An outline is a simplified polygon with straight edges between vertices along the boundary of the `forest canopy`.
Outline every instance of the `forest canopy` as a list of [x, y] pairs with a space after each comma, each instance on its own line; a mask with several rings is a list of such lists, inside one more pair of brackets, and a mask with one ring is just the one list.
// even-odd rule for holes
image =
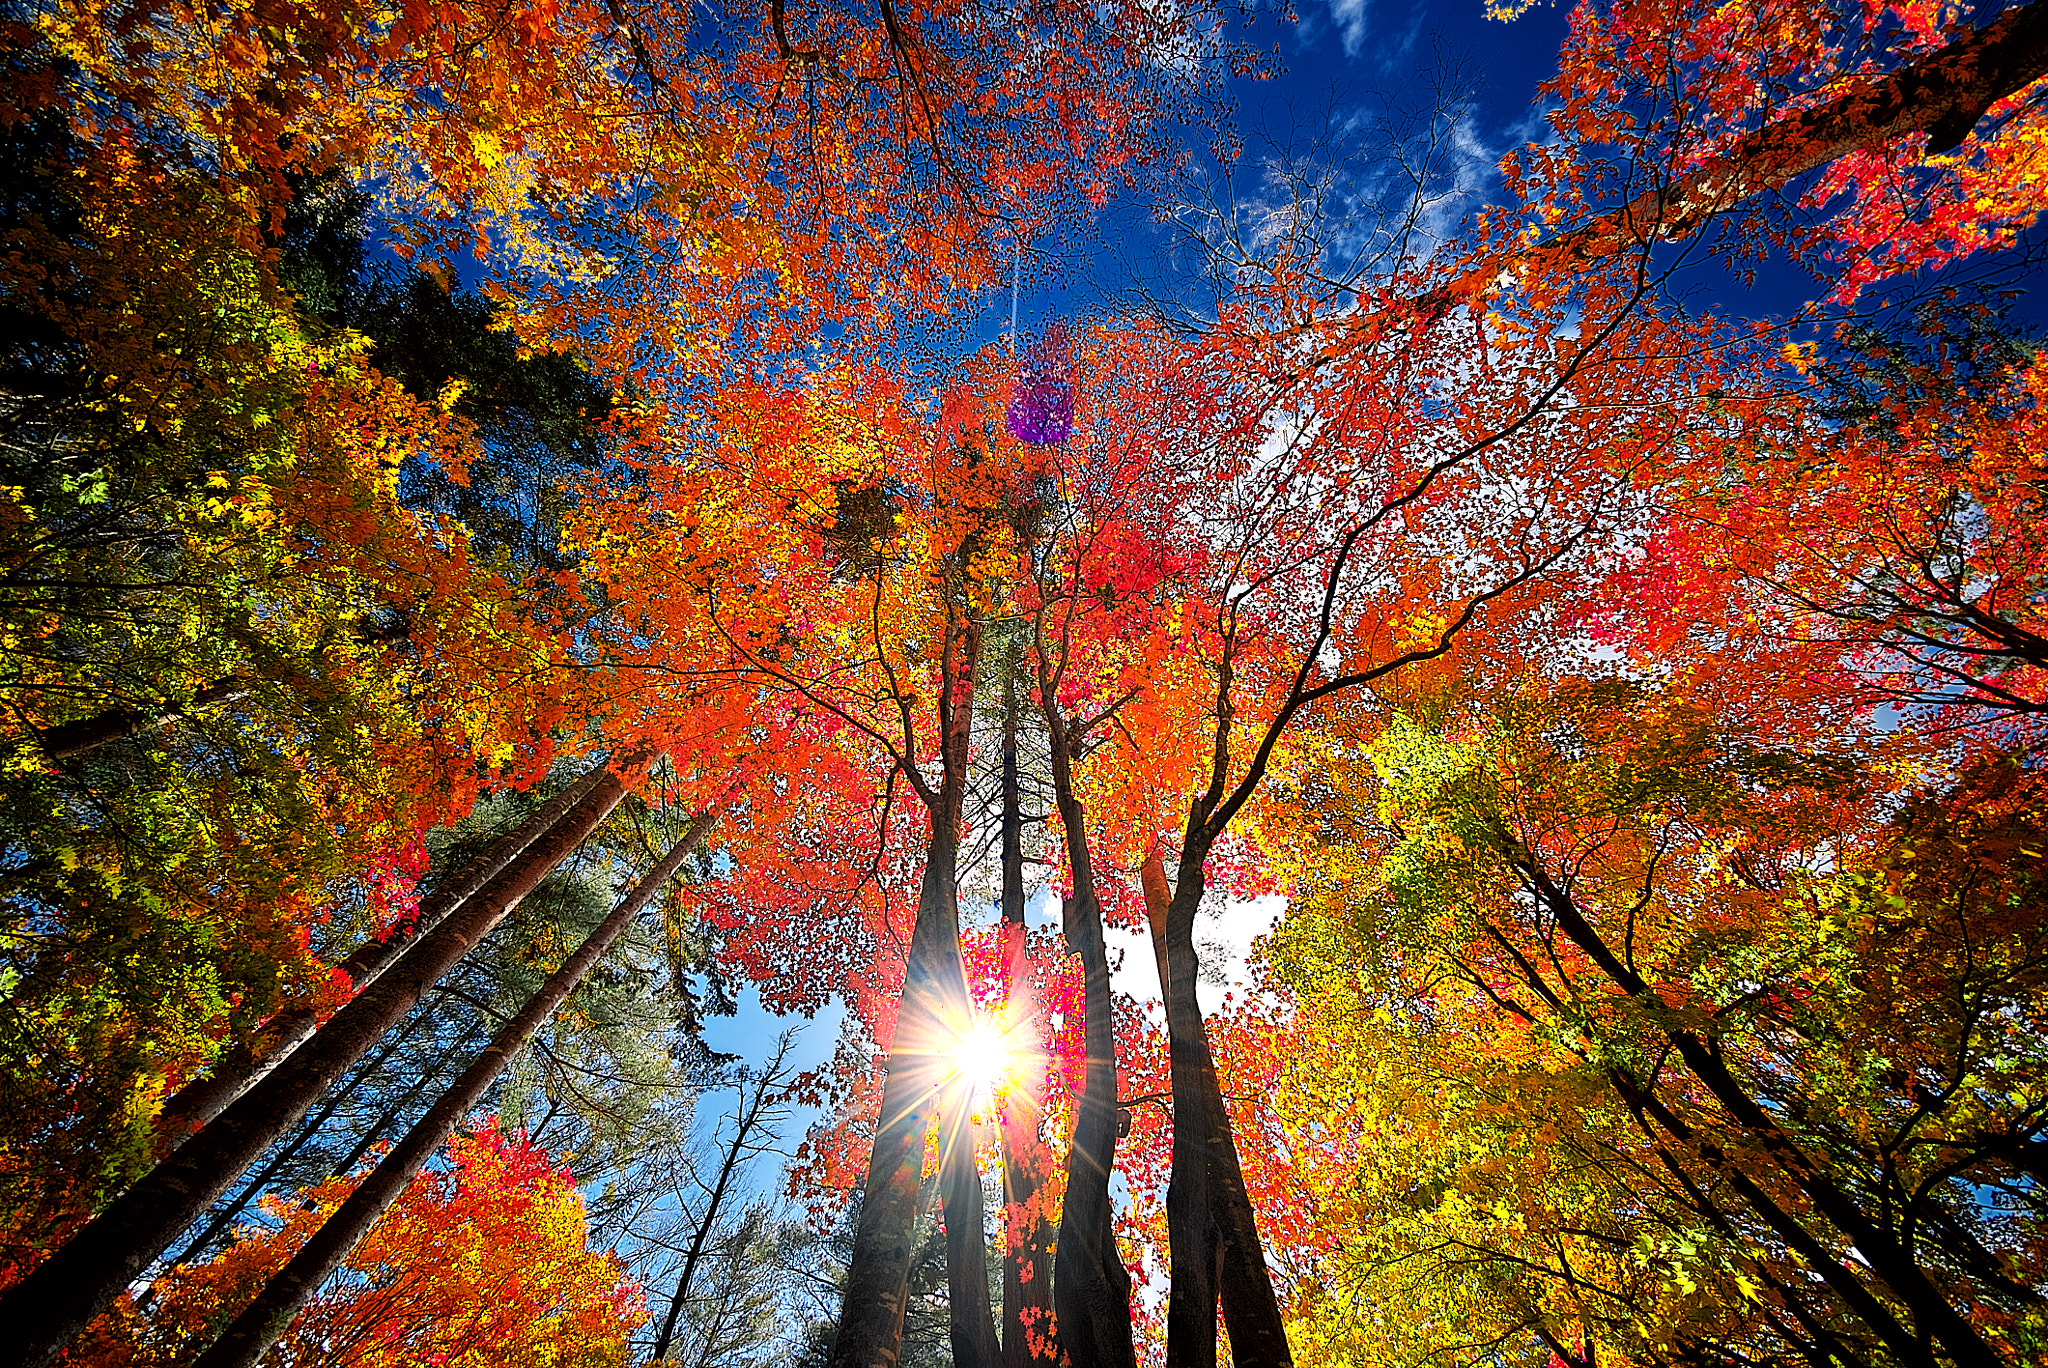
[[1311, 110], [1303, 70], [1366, 50], [1362, 4], [1300, 14], [1198, 0], [968, 5], [910, 0], [0, 0], [0, 1366], [116, 1368], [449, 1364], [1045, 1368], [1995, 1368], [2048, 1358], [2048, 384], [2038, 288], [2048, 181], [2048, 1], [1622, 0], [1444, 10], [1544, 65], [1508, 135], [1484, 79], [1398, 46], [1400, 91]]

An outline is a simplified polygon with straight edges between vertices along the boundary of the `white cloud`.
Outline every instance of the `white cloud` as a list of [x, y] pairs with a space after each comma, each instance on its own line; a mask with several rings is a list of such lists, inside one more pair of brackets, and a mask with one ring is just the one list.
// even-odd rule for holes
[[1366, 30], [1367, 5], [1365, 0], [1330, 0], [1331, 17], [1340, 35], [1343, 49], [1347, 57], [1356, 57], [1363, 46]]

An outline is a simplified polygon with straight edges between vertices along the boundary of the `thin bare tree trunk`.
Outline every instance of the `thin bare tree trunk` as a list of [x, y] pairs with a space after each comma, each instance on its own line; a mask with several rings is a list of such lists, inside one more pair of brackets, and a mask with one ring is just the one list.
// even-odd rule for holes
[[330, 1276], [475, 1106], [535, 1031], [550, 1018], [707, 835], [715, 816], [707, 811], [693, 820], [680, 840], [518, 1012], [501, 1027], [481, 1054], [271, 1280], [196, 1364], [194, 1368], [252, 1368], [286, 1331], [296, 1314]]
[[419, 998], [488, 933], [604, 820], [627, 792], [624, 778], [607, 770], [573, 810], [519, 855], [480, 894], [467, 900], [325, 1023], [317, 1033], [112, 1203], [0, 1298], [0, 1368], [42, 1368], [155, 1259], [418, 1002]]
[[794, 1036], [787, 1032], [780, 1038], [774, 1055], [754, 1079], [754, 1092], [737, 1116], [737, 1130], [722, 1156], [719, 1174], [709, 1194], [706, 1209], [696, 1223], [675, 1292], [651, 1350], [650, 1362], [663, 1363], [689, 1295], [689, 1290], [705, 1244], [733, 1179], [748, 1158], [761, 1152], [761, 1146], [748, 1147], [749, 1136], [762, 1124], [772, 1090], [781, 1086], [784, 1067]]

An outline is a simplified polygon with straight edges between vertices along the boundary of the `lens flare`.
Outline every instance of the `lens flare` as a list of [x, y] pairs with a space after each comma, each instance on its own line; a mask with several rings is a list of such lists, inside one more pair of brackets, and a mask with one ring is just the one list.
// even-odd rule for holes
[[978, 1021], [957, 1038], [951, 1052], [954, 1075], [977, 1092], [992, 1092], [1006, 1080], [1013, 1063], [1012, 1054], [1002, 1032], [989, 1022]]

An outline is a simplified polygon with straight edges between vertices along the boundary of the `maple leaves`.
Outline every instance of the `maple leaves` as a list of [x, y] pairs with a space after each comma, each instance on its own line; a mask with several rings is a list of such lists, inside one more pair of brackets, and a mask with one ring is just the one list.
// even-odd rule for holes
[[[1168, 1362], [1213, 1363], [1219, 1304], [1240, 1364], [1435, 1357], [1463, 1345], [1569, 1363], [1682, 1354], [1987, 1359], [2037, 1338], [2038, 805], [2023, 764], [2043, 702], [2039, 358], [1946, 301], [1919, 333], [1742, 329], [1664, 294], [1687, 241], [1717, 222], [1735, 256], [1776, 243], [1817, 267], [1834, 302], [2010, 244], [2040, 209], [2037, 10], [1946, 41], [1933, 10], [1787, 3], [1582, 6], [1554, 88], [1558, 138], [1515, 155], [1504, 205], [1430, 257], [1393, 258], [1338, 311], [1297, 261], [1254, 274], [1196, 337], [1133, 325], [1051, 330], [1017, 368], [986, 349], [925, 394], [886, 348], [978, 298], [1036, 229], [1167, 154], [1157, 118], [1200, 89], [1225, 47], [1200, 7], [727, 6], [542, 0], [506, 7], [73, 0], [35, 18], [68, 189], [26, 219], [7, 298], [61, 350], [62, 411], [18, 418], [58, 461], [6, 483], [0, 519], [27, 590], [3, 599], [20, 793], [12, 1031], [43, 1158], [7, 1161], [16, 1229], [79, 1220], [133, 1167], [155, 1095], [284, 1005], [334, 1006], [320, 922], [404, 918], [420, 834], [489, 783], [535, 777], [559, 748], [675, 755], [682, 785], [726, 813], [722, 877], [677, 901], [781, 1010], [844, 996], [857, 1019], [833, 1099], [875, 1120], [835, 1363], [891, 1362], [934, 1126], [962, 1359], [990, 1360], [974, 1133], [935, 1061], [990, 983], [1034, 987], [1055, 1090], [1006, 1114], [1005, 1161], [1033, 1168], [1006, 1239], [1039, 1257], [1057, 1204], [1056, 1322], [1025, 1327], [1087, 1368], [1135, 1354], [1111, 1169], [1140, 1179], [1123, 1235], [1153, 1235], [1167, 1153]], [[466, 248], [518, 348], [579, 348], [616, 402], [579, 486], [457, 496], [495, 468], [463, 374], [414, 394], [377, 367], [402, 349], [315, 326], [281, 286], [274, 240], [300, 188], [334, 170], [376, 185], [378, 239], [447, 283]], [[1011, 759], [1020, 715], [1045, 734], [1070, 967], [1022, 935], [1021, 883], [999, 948], [960, 931], [959, 847], [975, 830], [976, 721], [1000, 678]], [[369, 1290], [299, 1330], [421, 1356], [477, 1317], [503, 1356], [557, 1352], [491, 1316], [506, 1263], [435, 1291], [399, 1267], [425, 1236], [357, 1252]], [[1300, 1008], [1204, 1017], [1193, 928], [1207, 893], [1282, 890], [1298, 902], [1275, 959]], [[488, 1134], [417, 1222], [489, 1201], [559, 1236], [568, 1226], [555, 1179]], [[1112, 993], [1104, 933], [1139, 869], [1167, 998], [1165, 1047]], [[604, 1279], [563, 1240], [516, 1249], [590, 1294]], [[1734, 211], [1833, 163], [1803, 191], [1811, 222]], [[867, 1135], [817, 1136], [818, 1166], [851, 1188]], [[632, 1311], [607, 1292], [579, 1332], [607, 1358]], [[417, 1335], [370, 1293], [419, 1291]], [[1048, 1170], [1045, 1128], [1072, 1134], [1064, 1186]], [[1399, 1298], [1427, 1309], [1398, 1328], [1360, 1326]], [[1924, 728], [1960, 702], [1998, 725]], [[407, 462], [441, 512], [405, 507]], [[1873, 705], [1915, 707], [1888, 733]]]
[[[1864, 809], [1855, 764], [1755, 746], [1709, 707], [1614, 682], [1566, 687], [1438, 731], [1394, 730], [1379, 747], [1381, 819], [1394, 834], [1368, 888], [1346, 882], [1282, 944], [1281, 965], [1304, 997], [1302, 1029], [1357, 1054], [1355, 1103], [1306, 1074], [1281, 1104], [1289, 1151], [1324, 1141], [1360, 1158], [1343, 1181], [1302, 1172], [1320, 1202], [1374, 1202], [1369, 1247], [1317, 1250], [1300, 1314], [1317, 1341], [1419, 1287], [1433, 1314], [1388, 1336], [1389, 1362], [1441, 1352], [1480, 1325], [1538, 1356], [1587, 1339], [1627, 1354], [1806, 1351], [1818, 1342], [1900, 1353], [1898, 1315], [1927, 1326], [1959, 1357], [2038, 1333], [2016, 1274], [2040, 1253], [2026, 1226], [1970, 1193], [2016, 1180], [1992, 1137], [2032, 1133], [2026, 1090], [1946, 1088], [1932, 1078], [1992, 1077], [2036, 1047], [1965, 1039], [1978, 1013], [2032, 1015], [2037, 929], [2002, 912], [2034, 898], [1997, 874], [1983, 904], [1907, 872], [1935, 850], [2000, 849], [1947, 824], [1995, 791], [1993, 829], [2027, 801], [2017, 774], [1994, 768], [1954, 800], [1920, 799], [1915, 818], [1883, 831]], [[1979, 938], [1986, 978], [1935, 951], [1925, 960], [1889, 938], [1910, 924], [1940, 943], [1953, 931]], [[1942, 905], [1865, 901], [1900, 877]], [[1471, 1293], [1458, 1291], [1464, 1267], [1489, 1270]], [[1393, 1157], [1413, 1148], [1440, 1176]], [[1972, 1251], [2009, 1248], [2010, 1266]]]
[[[648, 1317], [640, 1291], [625, 1279], [617, 1256], [587, 1248], [582, 1197], [556, 1159], [486, 1119], [473, 1132], [448, 1142], [445, 1168], [422, 1174], [355, 1250], [343, 1274], [303, 1315], [284, 1344], [291, 1363], [311, 1365], [494, 1364], [514, 1360], [563, 1368], [601, 1368], [628, 1362], [627, 1339]], [[241, 1304], [276, 1264], [320, 1226], [351, 1190], [358, 1176], [336, 1178], [291, 1199], [266, 1201], [267, 1226], [245, 1228], [230, 1249], [207, 1263], [175, 1268], [160, 1286], [146, 1322], [125, 1306], [106, 1320], [66, 1361], [96, 1368], [141, 1368], [185, 1362], [208, 1340], [212, 1323]]]

